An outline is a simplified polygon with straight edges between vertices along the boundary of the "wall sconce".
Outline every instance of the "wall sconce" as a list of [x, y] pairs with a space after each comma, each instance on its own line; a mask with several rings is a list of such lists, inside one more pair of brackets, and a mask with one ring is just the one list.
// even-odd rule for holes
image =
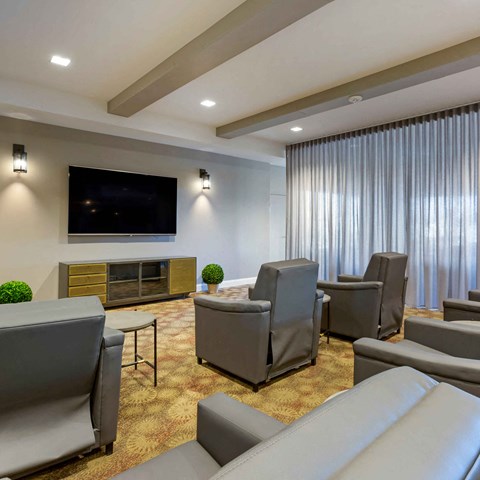
[[13, 144], [13, 171], [19, 173], [27, 173], [27, 151], [26, 153], [24, 145]]
[[208, 173], [205, 169], [200, 169], [200, 177], [202, 180], [202, 189], [211, 189], [210, 176]]

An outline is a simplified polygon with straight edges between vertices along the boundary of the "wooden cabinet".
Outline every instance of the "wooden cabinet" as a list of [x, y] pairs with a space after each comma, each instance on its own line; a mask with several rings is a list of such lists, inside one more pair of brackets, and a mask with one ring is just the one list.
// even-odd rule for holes
[[196, 292], [196, 257], [173, 257], [171, 258], [156, 258], [113, 260], [104, 260], [96, 262], [60, 262], [59, 298], [93, 295], [97, 295], [105, 306], [112, 306], [150, 301]]

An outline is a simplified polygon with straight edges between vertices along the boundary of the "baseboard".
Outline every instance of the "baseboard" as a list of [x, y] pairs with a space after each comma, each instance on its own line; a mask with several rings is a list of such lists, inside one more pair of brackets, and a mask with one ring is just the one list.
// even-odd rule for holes
[[[219, 287], [220, 289], [238, 286], [248, 285], [252, 285], [256, 282], [256, 277], [250, 277], [248, 278], [243, 278], [223, 281], [220, 285]], [[197, 284], [196, 289], [197, 292], [206, 291], [207, 289], [207, 285], [203, 283], [199, 284]]]

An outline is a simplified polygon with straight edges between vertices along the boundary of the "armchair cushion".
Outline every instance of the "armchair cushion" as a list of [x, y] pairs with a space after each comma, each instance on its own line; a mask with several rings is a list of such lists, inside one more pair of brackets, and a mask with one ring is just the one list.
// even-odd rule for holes
[[475, 301], [480, 302], [480, 290], [470, 290], [468, 293], [468, 299], [472, 301]]

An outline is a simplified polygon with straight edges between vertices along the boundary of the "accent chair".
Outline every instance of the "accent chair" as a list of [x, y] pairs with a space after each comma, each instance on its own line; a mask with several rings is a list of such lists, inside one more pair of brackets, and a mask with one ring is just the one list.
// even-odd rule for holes
[[456, 299], [447, 299], [443, 301], [444, 319], [446, 321], [454, 321], [463, 320], [480, 321], [480, 290], [472, 290], [468, 292], [468, 300]]
[[329, 308], [330, 332], [354, 338], [383, 338], [395, 332], [399, 332], [402, 324], [407, 280], [405, 276], [408, 256], [404, 254], [391, 252], [373, 254], [364, 275], [358, 276], [341, 274], [338, 278], [338, 282], [318, 281], [316, 286], [331, 297]]
[[0, 477], [5, 476], [17, 478], [105, 445], [107, 454], [112, 452], [117, 430], [122, 352], [124, 337], [122, 332], [104, 327], [105, 312], [97, 296], [47, 301], [0, 305]]
[[419, 317], [410, 317], [405, 322], [405, 339], [397, 343], [392, 343], [366, 338], [360, 339], [353, 343], [354, 357], [354, 384], [358, 383], [385, 370], [401, 366], [409, 366], [422, 372], [439, 381], [446, 382], [472, 394], [480, 397], [480, 328], [476, 325], [466, 324]]
[[250, 291], [248, 300], [237, 300], [205, 296], [194, 297], [195, 312], [196, 355], [199, 363], [204, 360], [253, 384], [254, 391], [258, 391], [258, 385], [286, 372], [309, 363], [315, 364], [317, 357], [322, 310], [323, 292], [317, 291], [318, 264], [305, 259], [266, 263], [261, 266], [255, 286]]

